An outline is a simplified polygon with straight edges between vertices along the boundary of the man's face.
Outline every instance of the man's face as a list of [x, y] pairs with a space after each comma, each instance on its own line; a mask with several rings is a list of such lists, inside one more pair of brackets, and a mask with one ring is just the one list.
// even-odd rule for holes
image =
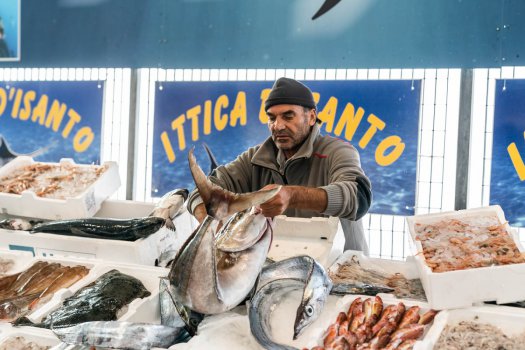
[[278, 148], [282, 150], [288, 159], [295, 154], [309, 134], [311, 127], [316, 123], [316, 114], [314, 109], [307, 109], [298, 105], [276, 105], [271, 107], [267, 110], [268, 120], [268, 126], [271, 132], [273, 140]]

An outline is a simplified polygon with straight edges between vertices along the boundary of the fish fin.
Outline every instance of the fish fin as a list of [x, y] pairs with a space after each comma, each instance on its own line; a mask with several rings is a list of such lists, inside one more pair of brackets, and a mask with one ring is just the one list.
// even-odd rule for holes
[[320, 9], [316, 12], [312, 18], [312, 20], [314, 20], [318, 18], [330, 10], [342, 0], [325, 0]]
[[216, 168], [218, 167], [218, 163], [214, 155], [209, 147], [206, 143], [203, 143], [203, 147], [204, 147], [207, 153], [208, 157], [210, 161], [210, 170], [208, 174], [209, 175], [211, 175]]
[[169, 219], [166, 219], [165, 223], [165, 227], [174, 232], [176, 232], [176, 228], [171, 218], [167, 218]]
[[72, 234], [76, 236], [85, 237], [94, 238], [94, 236], [83, 231], [77, 228], [73, 227], [70, 230]]
[[253, 206], [257, 206], [267, 201], [275, 195], [281, 188], [281, 186], [271, 189], [241, 194], [236, 194], [224, 189], [210, 181], [197, 163], [194, 154], [194, 148], [191, 148], [188, 154], [189, 163], [191, 172], [200, 195], [206, 207], [207, 213], [215, 219], [221, 220], [235, 213], [249, 208]]
[[12, 324], [14, 326], [27, 326], [42, 327], [37, 324], [34, 323], [25, 316], [22, 316], [13, 321]]
[[228, 214], [230, 215], [237, 212], [242, 211], [254, 206], [257, 206], [267, 201], [276, 195], [280, 190], [283, 186], [279, 186], [272, 189], [265, 190], [261, 190], [254, 192], [239, 194], [235, 195], [232, 202], [230, 202], [228, 210]]
[[211, 182], [204, 173], [201, 167], [197, 164], [196, 159], [194, 155], [194, 148], [191, 148], [188, 154], [190, 169], [192, 176], [197, 187], [200, 195], [202, 199], [206, 206], [208, 213], [213, 217], [213, 208], [211, 208], [210, 202], [214, 196], [216, 197], [220, 196], [226, 199], [228, 199], [234, 196], [234, 194], [230, 192], [223, 189], [217, 185]]

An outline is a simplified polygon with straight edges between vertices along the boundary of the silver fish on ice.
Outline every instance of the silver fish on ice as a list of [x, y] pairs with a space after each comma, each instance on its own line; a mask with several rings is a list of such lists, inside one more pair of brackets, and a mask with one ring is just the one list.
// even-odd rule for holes
[[272, 312], [286, 294], [293, 290], [303, 288], [303, 296], [297, 312], [294, 324], [294, 334], [293, 339], [297, 338], [302, 332], [307, 327], [319, 317], [332, 287], [332, 282], [325, 270], [319, 263], [309, 256], [296, 256], [264, 267], [257, 283], [255, 292], [248, 303], [248, 311], [251, 333], [262, 346], [267, 349], [276, 349], [293, 350], [297, 348], [277, 343], [272, 340], [271, 319]]

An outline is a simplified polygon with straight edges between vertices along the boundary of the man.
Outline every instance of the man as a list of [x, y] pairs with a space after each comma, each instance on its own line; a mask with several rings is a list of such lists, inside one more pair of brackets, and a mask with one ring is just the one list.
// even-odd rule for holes
[[[251, 192], [283, 185], [282, 189], [270, 200], [260, 205], [263, 214], [268, 217], [284, 214], [292, 217], [336, 216], [340, 218], [345, 236], [345, 249], [360, 250], [368, 254], [368, 249], [360, 219], [366, 214], [371, 203], [371, 184], [361, 168], [358, 152], [352, 145], [336, 138], [320, 135], [319, 125], [321, 121], [317, 117], [316, 105], [311, 90], [298, 81], [287, 78], [280, 78], [274, 84], [265, 105], [271, 137], [261, 144], [247, 150], [230, 163], [220, 167], [209, 177], [211, 181], [228, 190], [237, 193]], [[206, 210], [196, 190], [189, 196], [188, 208], [200, 222], [206, 217]]]

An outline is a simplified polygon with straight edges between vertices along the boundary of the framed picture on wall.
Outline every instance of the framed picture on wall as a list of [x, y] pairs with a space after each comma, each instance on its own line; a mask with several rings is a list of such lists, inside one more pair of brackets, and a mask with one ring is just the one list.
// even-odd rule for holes
[[20, 4], [21, 0], [0, 0], [0, 61], [20, 61]]

